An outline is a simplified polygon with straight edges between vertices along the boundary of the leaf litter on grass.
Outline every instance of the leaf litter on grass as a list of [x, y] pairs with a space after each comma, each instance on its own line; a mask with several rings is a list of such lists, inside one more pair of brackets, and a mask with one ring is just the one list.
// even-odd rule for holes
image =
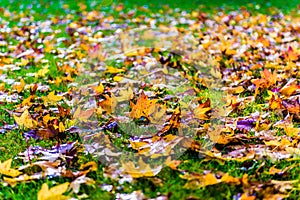
[[[158, 178], [166, 165], [178, 174], [185, 182], [182, 190], [188, 189], [194, 191], [223, 184], [238, 186], [241, 190], [230, 197], [237, 199], [281, 199], [293, 194], [296, 199], [299, 195], [299, 106], [299, 18], [279, 13], [254, 14], [241, 7], [239, 11], [227, 13], [221, 11], [212, 16], [196, 9], [190, 13], [164, 7], [165, 13], [152, 13], [145, 7], [139, 7], [135, 10], [125, 11], [124, 4], [112, 5], [111, 12], [87, 11], [85, 4], [79, 4], [80, 16], [75, 13], [64, 16], [50, 16], [42, 20], [3, 8], [1, 20], [1, 74], [0, 97], [2, 110], [6, 112], [1, 118], [1, 134], [10, 135], [16, 128], [24, 138], [23, 152], [13, 152], [19, 167], [12, 164], [12, 159], [2, 161], [0, 170], [3, 187], [16, 187], [21, 182], [28, 182], [40, 179], [63, 177], [66, 183], [54, 187], [62, 187], [61, 191], [48, 197], [68, 198], [64, 192], [79, 198], [82, 184], [95, 184], [91, 174], [100, 170], [95, 162], [82, 161], [82, 155], [96, 156], [103, 168], [104, 176], [122, 186], [128, 182], [133, 185], [142, 178]], [[235, 177], [231, 171], [199, 169], [199, 173], [183, 166], [194, 160], [183, 157], [190, 151], [197, 153], [196, 164], [217, 161], [219, 166], [229, 162], [240, 162], [248, 169]], [[146, 197], [142, 191], [125, 192], [124, 188], [111, 185], [111, 189], [107, 190], [120, 199], [133, 198], [141, 199]], [[54, 190], [44, 183], [38, 197], [42, 194]], [[165, 193], [159, 198], [172, 198], [172, 194]], [[256, 162], [262, 162], [255, 170], [251, 170]], [[284, 162], [292, 162], [291, 167], [279, 164]], [[163, 185], [166, 180], [155, 180]], [[269, 167], [268, 162], [277, 163]], [[268, 180], [261, 178], [267, 176]]]
[[[75, 89], [74, 95], [74, 110], [90, 110], [99, 111], [96, 118], [78, 123], [88, 151], [98, 156], [107, 165], [120, 163], [124, 172], [134, 177], [155, 176], [165, 164], [165, 160], [171, 157], [175, 159], [179, 157], [191, 146], [193, 138], [197, 136], [197, 131], [206, 120], [213, 119], [210, 123], [205, 122], [208, 133], [206, 140], [202, 145], [202, 151], [212, 148], [213, 143], [218, 141], [220, 132], [213, 130], [217, 126], [216, 121], [221, 127], [220, 112], [224, 107], [222, 91], [215, 92], [220, 96], [214, 96], [212, 88], [219, 84], [220, 73], [215, 70], [215, 80], [206, 80], [212, 83], [204, 83], [205, 79], [213, 78], [213, 74], [201, 72], [203, 83], [207, 88], [207, 97], [197, 96], [197, 92], [194, 87], [199, 78], [202, 66], [196, 64], [197, 60], [203, 60], [196, 55], [202, 50], [197, 48], [195, 39], [191, 33], [182, 34], [175, 29], [164, 28], [150, 29], [146, 28], [132, 29], [127, 32], [120, 30], [113, 36], [114, 42], [101, 42], [101, 52], [98, 46], [96, 52], [88, 52], [93, 56], [78, 78], [79, 89]], [[99, 123], [102, 117], [106, 121], [102, 127]], [[119, 63], [120, 67], [111, 67], [115, 63]], [[99, 55], [95, 61], [95, 54]], [[205, 103], [198, 103], [206, 99]], [[127, 68], [121, 67], [124, 63]], [[85, 85], [80, 85], [83, 81]]]

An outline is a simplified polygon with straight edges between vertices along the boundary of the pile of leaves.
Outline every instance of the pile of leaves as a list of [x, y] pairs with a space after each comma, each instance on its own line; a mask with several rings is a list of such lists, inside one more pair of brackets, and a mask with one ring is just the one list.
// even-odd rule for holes
[[[268, 14], [254, 14], [244, 8], [228, 13], [221, 11], [212, 15], [205, 13], [198, 8], [190, 12], [164, 7], [164, 12], [152, 12], [146, 7], [138, 7], [131, 11], [122, 4], [109, 6], [109, 11], [89, 10], [85, 4], [78, 4], [80, 11], [74, 12], [66, 5], [62, 6], [68, 14], [60, 16], [49, 15], [42, 19], [37, 18], [38, 14], [18, 13], [1, 7], [0, 30], [0, 104], [1, 116], [0, 177], [1, 199], [15, 198], [13, 193], [26, 185], [36, 193], [35, 198], [42, 199], [98, 198], [93, 192], [99, 190], [109, 198], [126, 199], [138, 199], [155, 198], [159, 199], [200, 198], [204, 194], [208, 197], [238, 199], [268, 199], [299, 198], [300, 149], [300, 86], [299, 82], [300, 72], [300, 18], [276, 12]], [[34, 181], [39, 188], [31, 188]], [[214, 188], [224, 193], [216, 194]], [[147, 45], [144, 41], [152, 43]]]

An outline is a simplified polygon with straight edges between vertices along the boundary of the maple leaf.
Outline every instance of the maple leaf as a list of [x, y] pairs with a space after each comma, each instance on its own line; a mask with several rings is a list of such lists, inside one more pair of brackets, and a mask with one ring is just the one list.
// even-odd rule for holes
[[36, 177], [38, 176], [30, 176], [26, 174], [22, 175], [21, 175], [17, 177], [13, 178], [4, 177], [4, 181], [9, 184], [9, 185], [13, 187], [17, 185], [19, 182], [23, 182], [30, 181], [38, 178]]
[[20, 81], [20, 83], [16, 84], [13, 85], [13, 89], [16, 90], [17, 90], [18, 93], [21, 93], [24, 89], [26, 83], [25, 82], [23, 78], [21, 78]]
[[120, 90], [119, 92], [119, 96], [116, 97], [117, 101], [119, 102], [128, 101], [134, 97], [133, 91], [131, 87], [128, 87], [127, 90]]
[[229, 183], [239, 184], [241, 183], [241, 179], [239, 178], [233, 177], [228, 174], [230, 173], [227, 173], [223, 175], [220, 181], [222, 182]]
[[98, 94], [102, 94], [104, 91], [104, 87], [102, 83], [101, 82], [98, 86], [94, 87], [94, 91]]
[[291, 96], [294, 92], [295, 94], [295, 91], [300, 89], [300, 86], [296, 84], [296, 79], [293, 78], [291, 79], [286, 83], [284, 87], [281, 88], [279, 92], [287, 97]]
[[298, 85], [289, 85], [291, 86], [284, 87], [279, 91], [280, 93], [288, 97], [292, 95], [295, 91], [300, 89], [300, 86]]
[[117, 104], [117, 100], [113, 93], [112, 92], [110, 96], [106, 94], [102, 96], [106, 97], [105, 98], [105, 100], [103, 100], [98, 103], [101, 108], [109, 114], [113, 112], [114, 111]]
[[275, 69], [273, 73], [273, 75], [269, 70], [265, 69], [264, 70], [263, 72], [260, 72], [262, 78], [260, 79], [255, 79], [250, 81], [256, 85], [255, 93], [254, 97], [256, 97], [258, 93], [260, 88], [267, 88], [267, 89], [276, 84], [277, 80], [277, 73]]
[[131, 161], [124, 163], [126, 162], [122, 162], [122, 165], [123, 173], [131, 175], [133, 178], [148, 177], [154, 176], [158, 174], [161, 171], [162, 167], [161, 165], [160, 165], [153, 169], [149, 166], [151, 165], [146, 164], [140, 156], [138, 163], [137, 162], [137, 166], [132, 162]]
[[148, 119], [150, 119], [150, 114], [151, 114], [155, 111], [156, 107], [156, 103], [157, 101], [156, 99], [152, 100], [149, 100], [147, 95], [143, 92], [142, 93], [135, 104], [131, 102], [130, 101], [130, 106], [132, 109], [132, 111], [130, 113], [130, 117], [134, 119], [139, 119], [144, 116], [145, 117]]
[[210, 101], [208, 98], [207, 101], [205, 103], [201, 104], [199, 104], [199, 105], [196, 109], [195, 108], [193, 112], [196, 119], [197, 118], [203, 120], [207, 120], [209, 119], [209, 115], [208, 117], [207, 112], [211, 110], [210, 105]]
[[0, 174], [2, 174], [13, 177], [20, 176], [18, 175], [23, 174], [19, 171], [14, 169], [11, 169], [12, 159], [8, 159], [10, 160], [7, 160], [2, 163], [0, 161]]
[[275, 110], [275, 109], [279, 109], [283, 107], [282, 105], [282, 101], [281, 98], [280, 98], [276, 95], [272, 95], [271, 100], [270, 98], [269, 105], [270, 109]]
[[210, 173], [205, 174], [205, 175], [197, 173], [192, 173], [188, 174], [180, 175], [181, 178], [189, 180], [188, 181], [184, 186], [184, 188], [193, 189], [198, 189], [202, 187], [204, 187], [210, 185], [218, 184], [219, 182], [219, 181], [214, 174]]
[[49, 71], [48, 66], [46, 66], [44, 67], [37, 72], [35, 76], [37, 78], [41, 77], [45, 77], [46, 75]]
[[89, 162], [84, 164], [83, 163], [80, 167], [80, 171], [81, 170], [88, 168], [87, 172], [88, 170], [88, 172], [91, 171], [96, 171], [98, 168], [96, 162], [92, 161]]
[[50, 92], [47, 96], [42, 97], [43, 100], [46, 105], [48, 104], [53, 105], [54, 105], [59, 101], [63, 99], [63, 97], [61, 96], [55, 95], [55, 91]]
[[61, 184], [53, 187], [49, 189], [49, 188], [46, 182], [43, 184], [41, 189], [38, 193], [38, 200], [54, 200], [52, 199], [59, 200], [65, 200], [72, 199], [69, 197], [62, 194], [65, 193], [69, 187], [70, 183], [66, 182], [66, 183]]
[[286, 55], [284, 56], [290, 61], [297, 61], [298, 60], [299, 54], [295, 51], [293, 49], [290, 45], [288, 48], [288, 51]]
[[37, 121], [36, 121], [32, 119], [30, 114], [28, 110], [26, 109], [21, 115], [20, 117], [19, 117], [15, 115], [14, 114], [14, 118], [17, 124], [21, 127], [30, 128], [28, 129], [32, 129], [37, 126]]
[[81, 107], [78, 107], [76, 111], [75, 111], [73, 115], [73, 119], [77, 119], [76, 120], [85, 122], [94, 114], [95, 110], [96, 109], [92, 108], [87, 110], [81, 110]]
[[30, 102], [34, 99], [35, 96], [34, 95], [30, 95], [30, 96], [22, 101], [21, 105], [23, 106], [27, 106], [32, 107], [30, 106], [34, 103]]

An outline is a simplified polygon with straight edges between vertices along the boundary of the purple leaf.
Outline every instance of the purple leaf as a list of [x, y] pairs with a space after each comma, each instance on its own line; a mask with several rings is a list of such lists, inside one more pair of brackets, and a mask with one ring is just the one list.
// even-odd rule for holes
[[249, 131], [255, 126], [255, 120], [251, 118], [252, 119], [246, 119], [240, 120], [237, 122], [237, 126], [235, 126], [239, 129]]
[[28, 139], [32, 138], [36, 140], [40, 139], [40, 138], [37, 134], [35, 130], [31, 130], [28, 132], [23, 133], [23, 137], [26, 139]]

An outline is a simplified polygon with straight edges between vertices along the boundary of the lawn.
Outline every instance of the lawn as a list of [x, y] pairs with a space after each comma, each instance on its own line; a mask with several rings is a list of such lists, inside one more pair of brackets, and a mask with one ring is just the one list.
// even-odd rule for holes
[[300, 4], [295, 0], [286, 2], [276, 1], [199, 1], [170, 1], [119, 0], [51, 1], [38, 0], [28, 1], [0, 1], [0, 185], [0, 199], [177, 199], [234, 199], [238, 200], [271, 199], [300, 199], [300, 70]]

